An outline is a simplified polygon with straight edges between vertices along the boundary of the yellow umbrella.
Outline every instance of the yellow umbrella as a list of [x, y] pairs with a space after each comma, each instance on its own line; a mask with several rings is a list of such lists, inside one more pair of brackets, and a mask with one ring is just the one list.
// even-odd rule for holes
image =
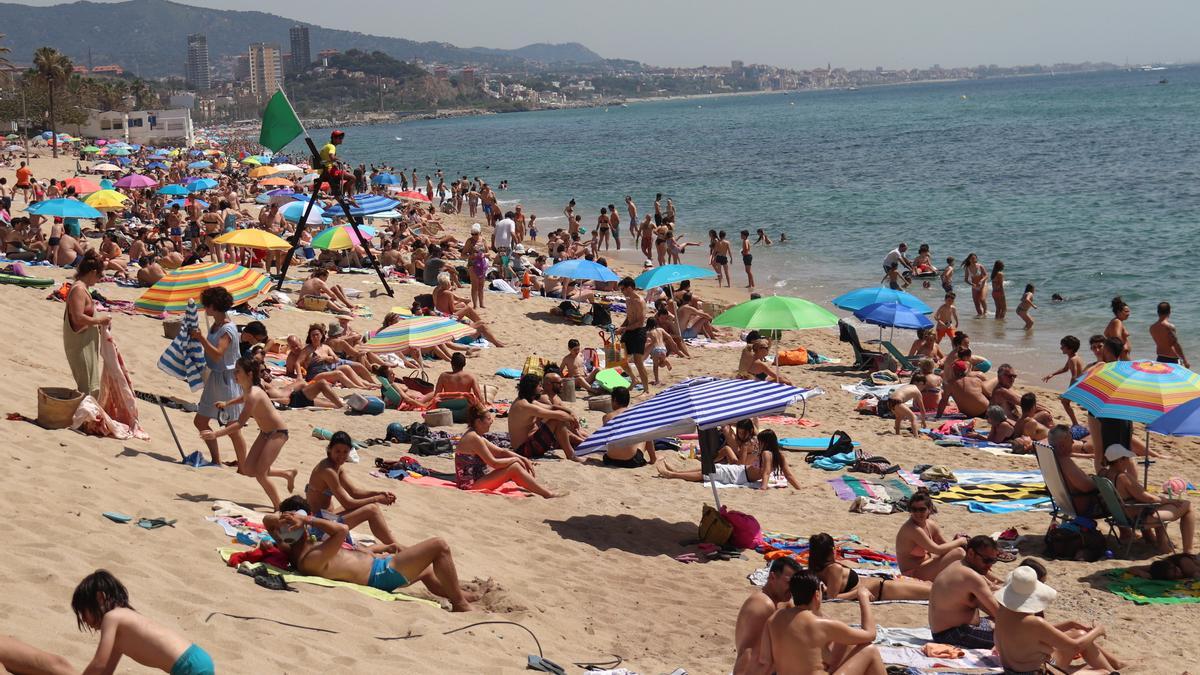
[[249, 176], [252, 178], [268, 177], [278, 172], [276, 168], [269, 166], [260, 166], [253, 169], [249, 172]]
[[218, 244], [258, 249], [279, 250], [287, 250], [292, 247], [286, 240], [272, 233], [255, 228], [237, 230], [222, 235], [213, 240]]
[[129, 198], [114, 190], [100, 190], [89, 195], [84, 201], [87, 204], [98, 210], [105, 211], [119, 210], [124, 208], [124, 204]]

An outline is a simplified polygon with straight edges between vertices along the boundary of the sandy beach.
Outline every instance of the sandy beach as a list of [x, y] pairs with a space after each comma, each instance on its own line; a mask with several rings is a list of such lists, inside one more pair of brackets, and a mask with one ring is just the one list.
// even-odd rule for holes
[[[734, 623], [739, 605], [753, 589], [746, 576], [765, 564], [760, 553], [745, 551], [742, 559], [686, 564], [673, 559], [694, 548], [702, 504], [712, 501], [712, 491], [698, 484], [659, 478], [655, 468], [611, 469], [554, 460], [537, 463], [538, 476], [551, 488], [572, 491], [564, 499], [510, 498], [414, 485], [371, 475], [376, 458], [399, 459], [408, 444], [365, 447], [349, 472], [360, 486], [397, 493], [385, 516], [403, 544], [438, 535], [450, 543], [462, 579], [492, 579], [500, 586], [471, 614], [455, 614], [420, 603], [383, 602], [346, 589], [297, 585], [297, 594], [268, 591], [224, 564], [216, 551], [232, 542], [208, 517], [219, 500], [266, 513], [271, 508], [257, 482], [226, 469], [182, 467], [161, 411], [140, 401], [140, 419], [151, 441], [119, 441], [6, 420], [8, 462], [0, 480], [13, 514], [0, 525], [6, 571], [0, 580], [0, 631], [84, 666], [95, 649], [95, 637], [77, 632], [69, 602], [75, 583], [97, 568], [109, 569], [126, 584], [136, 610], [179, 631], [210, 652], [222, 672], [288, 673], [447, 672], [520, 672], [537, 647], [529, 632], [510, 624], [481, 625], [446, 634], [479, 621], [513, 622], [531, 631], [545, 656], [560, 664], [614, 662], [639, 673], [728, 673], [734, 661]], [[1106, 625], [1106, 646], [1131, 663], [1126, 673], [1179, 673], [1196, 665], [1200, 635], [1193, 604], [1137, 606], [1106, 591], [1105, 570], [1130, 564], [1118, 557], [1093, 563], [1048, 560], [1050, 585], [1060, 591], [1050, 617]], [[855, 397], [840, 388], [863, 377], [845, 367], [854, 357], [833, 329], [784, 333], [784, 346], [802, 345], [842, 362], [784, 368], [797, 385], [825, 390], [808, 402], [805, 416], [816, 428], [768, 425], [782, 436], [823, 436], [844, 429], [871, 455], [881, 455], [909, 470], [917, 464], [942, 464], [954, 469], [1037, 470], [1033, 456], [1001, 456], [893, 435], [891, 421], [854, 413]], [[5, 384], [0, 390], [2, 412], [35, 417], [37, 388], [72, 386], [61, 338], [63, 304], [46, 300], [47, 290], [0, 286]], [[826, 482], [839, 474], [812, 469], [794, 452], [788, 458], [804, 489], [722, 490], [722, 503], [755, 516], [765, 530], [806, 536], [820, 532], [858, 536], [869, 547], [891, 551], [904, 515], [852, 514]], [[516, 384], [493, 374], [502, 367], [520, 368], [527, 355], [561, 360], [570, 337], [599, 348], [597, 328], [571, 325], [550, 312], [557, 300], [487, 293], [484, 316], [507, 347], [483, 349], [466, 368], [511, 400]], [[417, 422], [419, 413], [390, 410], [379, 416], [347, 416], [339, 411], [292, 410], [283, 414], [292, 435], [275, 467], [299, 469], [298, 489], [325, 451], [311, 429], [346, 430], [357, 439], [382, 437], [389, 422]], [[117, 313], [111, 327], [136, 389], [196, 401], [200, 395], [155, 367], [168, 342], [157, 319]], [[1022, 553], [1044, 559], [1041, 540], [1050, 518], [1047, 513], [977, 514], [946, 504], [937, 515], [944, 531], [992, 534], [1016, 526]], [[353, 320], [359, 331], [377, 328], [384, 314], [430, 289], [417, 283], [394, 283], [395, 298], [387, 297], [375, 275], [339, 275], [332, 280], [359, 291], [374, 317]], [[1200, 478], [1197, 442], [1155, 437], [1153, 446], [1171, 454], [1151, 467], [1151, 484], [1173, 477]], [[698, 375], [733, 376], [738, 348], [694, 348], [692, 359], [674, 359], [670, 382]], [[282, 307], [265, 322], [272, 337], [304, 333], [310, 323], [332, 321], [332, 315]], [[875, 606], [876, 623], [887, 626], [927, 626], [926, 606], [893, 604]], [[174, 526], [150, 530], [111, 522], [100, 515], [105, 511], [178, 520]], [[693, 284], [701, 297], [726, 306], [745, 299], [745, 289], [719, 289], [709, 279]], [[186, 452], [204, 448], [186, 412], [167, 410]], [[36, 159], [32, 166], [38, 179], [73, 175], [74, 159]], [[1028, 386], [1036, 374], [1024, 372], [1017, 389], [1035, 392], [1065, 421], [1052, 390]], [[143, 290], [102, 283], [96, 289], [107, 298], [133, 301]], [[826, 615], [854, 622], [856, 605], [825, 604]], [[572, 406], [593, 431], [602, 422], [581, 397]], [[466, 216], [442, 216], [449, 230], [461, 236], [472, 223]], [[420, 458], [432, 470], [453, 471], [452, 459]], [[69, 270], [38, 267], [32, 274], [68, 280]], [[118, 672], [151, 672], [125, 659]], [[1149, 562], [1150, 550], [1135, 546], [1136, 563]], [[1000, 562], [993, 571], [1004, 576], [1017, 564]], [[664, 453], [674, 467], [686, 464], [672, 453]], [[433, 362], [431, 379], [448, 366]], [[419, 597], [433, 597], [419, 587], [407, 590]], [[723, 341], [739, 339], [726, 328]]]

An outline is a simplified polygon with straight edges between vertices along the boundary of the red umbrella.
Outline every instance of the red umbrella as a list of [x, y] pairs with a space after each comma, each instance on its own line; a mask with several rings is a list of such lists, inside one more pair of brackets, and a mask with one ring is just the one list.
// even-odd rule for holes
[[396, 195], [396, 198], [424, 202], [432, 202], [426, 195], [419, 192], [410, 190], [401, 192]]
[[66, 187], [74, 188], [76, 193], [81, 195], [90, 194], [102, 190], [100, 185], [84, 177], [74, 177], [66, 180], [64, 183]]

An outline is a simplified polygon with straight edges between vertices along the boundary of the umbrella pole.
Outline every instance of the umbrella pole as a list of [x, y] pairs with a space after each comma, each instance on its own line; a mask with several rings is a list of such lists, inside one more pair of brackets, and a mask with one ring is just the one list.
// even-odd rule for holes
[[1150, 433], [1147, 428], [1146, 435], [1146, 443], [1144, 461], [1144, 469], [1143, 488], [1145, 489], [1148, 485], [1148, 471], [1151, 463], [1150, 456]]
[[165, 407], [162, 403], [161, 397], [156, 397], [159, 406], [178, 451], [182, 461], [186, 461], [186, 457], [173, 425], [170, 420]]
[[721, 509], [721, 505], [719, 497], [715, 474], [708, 476], [711, 488], [713, 493], [716, 508], [719, 512]]

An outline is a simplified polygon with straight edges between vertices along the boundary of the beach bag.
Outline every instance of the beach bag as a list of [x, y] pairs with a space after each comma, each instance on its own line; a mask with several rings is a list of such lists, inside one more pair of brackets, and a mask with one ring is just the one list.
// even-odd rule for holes
[[449, 439], [424, 437], [412, 437], [412, 442], [409, 452], [414, 455], [425, 456], [439, 455], [452, 452], [454, 448], [452, 443]]
[[409, 389], [421, 394], [427, 394], [432, 393], [435, 387], [433, 383], [420, 377], [420, 371], [414, 370], [407, 376], [401, 378], [401, 382]]
[[553, 362], [540, 356], [528, 356], [525, 361], [522, 371], [522, 375], [529, 374], [534, 374], [540, 377], [544, 376], [545, 367]]
[[729, 542], [733, 535], [733, 526], [719, 511], [708, 504], [704, 504], [702, 515], [698, 530], [698, 538], [703, 542], [723, 547]]
[[1094, 527], [1081, 526], [1076, 520], [1065, 525], [1052, 528], [1045, 537], [1046, 555], [1053, 558], [1094, 562], [1104, 557], [1107, 549], [1106, 537]]
[[592, 306], [591, 317], [592, 315], [592, 324], [598, 326], [604, 326], [612, 324], [612, 316], [608, 303], [595, 302]]
[[731, 525], [732, 531], [729, 543], [738, 548], [747, 549], [757, 548], [763, 541], [761, 526], [755, 517], [742, 512], [731, 510], [722, 505], [719, 513]]
[[778, 353], [776, 361], [778, 365], [785, 366], [804, 365], [808, 363], [808, 353], [805, 348], [801, 347], [794, 350], [782, 351]]
[[898, 465], [892, 464], [885, 458], [881, 456], [863, 457], [859, 451], [857, 458], [847, 470], [855, 472], [884, 475], [899, 471], [900, 467]]
[[422, 422], [412, 422], [406, 429], [407, 434], [410, 439], [421, 438], [430, 438], [431, 432], [428, 426]]
[[299, 308], [308, 311], [323, 312], [328, 309], [328, 299], [323, 297], [311, 296], [306, 296], [301, 298], [297, 304]]
[[839, 455], [854, 452], [853, 442], [850, 436], [844, 431], [838, 430], [833, 433], [830, 439], [828, 447], [825, 449], [807, 453], [804, 459], [806, 463], [812, 463], [817, 459]]
[[374, 396], [366, 396], [359, 394], [353, 394], [344, 399], [351, 412], [359, 414], [374, 415], [382, 414], [386, 407], [384, 402], [381, 398]]

